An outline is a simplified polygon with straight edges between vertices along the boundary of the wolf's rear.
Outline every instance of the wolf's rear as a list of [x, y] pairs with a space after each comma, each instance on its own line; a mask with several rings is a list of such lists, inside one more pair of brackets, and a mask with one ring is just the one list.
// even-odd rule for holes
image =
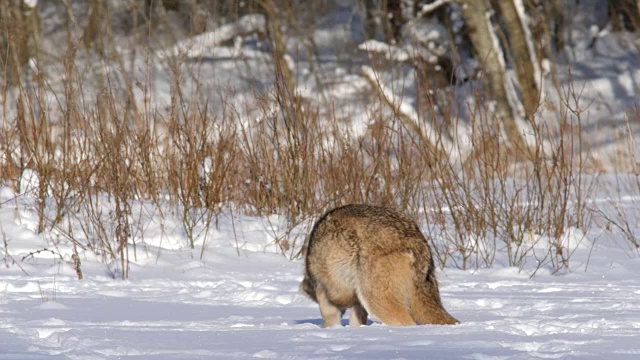
[[351, 308], [350, 325], [366, 324], [367, 314], [371, 314], [387, 325], [454, 324], [458, 322], [444, 309], [440, 298], [433, 260], [428, 243], [415, 223], [408, 217], [390, 209], [365, 205], [349, 205], [328, 211], [316, 223], [308, 239], [305, 260], [305, 276], [301, 285], [302, 291], [319, 304], [325, 327], [339, 324], [345, 308]]

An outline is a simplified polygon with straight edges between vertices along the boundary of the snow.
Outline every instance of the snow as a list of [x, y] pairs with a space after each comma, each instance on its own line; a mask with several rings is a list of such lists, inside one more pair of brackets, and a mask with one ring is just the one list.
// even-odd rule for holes
[[35, 8], [37, 6], [38, 2], [38, 0], [23, 0], [23, 4], [28, 7], [31, 8]]
[[383, 54], [387, 60], [391, 60], [401, 62], [408, 61], [410, 57], [409, 53], [404, 49], [379, 41], [375, 40], [368, 40], [358, 46], [359, 49], [370, 52]]
[[[225, 25], [213, 31], [209, 32], [184, 40], [169, 48], [157, 53], [160, 58], [167, 58], [173, 56], [185, 55], [186, 57], [195, 58], [202, 56], [211, 48], [216, 46], [223, 42], [231, 40], [240, 35], [245, 35], [258, 32], [259, 33], [265, 32], [266, 26], [266, 20], [263, 15], [254, 14], [242, 16], [236, 23]], [[237, 49], [233, 52], [237, 53]]]
[[418, 11], [417, 17], [421, 17], [428, 14], [432, 12], [438, 8], [446, 4], [451, 2], [453, 0], [436, 0], [430, 3], [424, 4], [422, 4], [422, 5], [419, 12]]
[[[223, 214], [216, 229], [210, 229], [213, 237], [204, 244], [199, 239], [195, 250], [189, 249], [179, 224], [166, 220], [165, 231], [172, 242], [154, 240], [152, 233], [162, 231], [147, 225], [150, 235], [143, 241], [137, 241], [138, 257], [132, 261], [129, 280], [120, 280], [109, 262], [89, 250], [80, 252], [84, 279], [78, 281], [70, 260], [71, 244], [36, 232], [29, 195], [16, 196], [8, 187], [1, 187], [0, 234], [4, 241], [0, 276], [0, 359], [45, 358], [91, 359], [113, 357], [172, 359], [194, 358], [219, 359], [237, 358], [310, 359], [400, 359], [429, 358], [512, 359], [583, 357], [619, 359], [635, 358], [640, 352], [637, 336], [640, 330], [640, 288], [638, 252], [622, 245], [615, 232], [604, 231], [595, 226], [586, 233], [570, 228], [559, 240], [572, 252], [568, 271], [554, 273], [548, 265], [538, 266], [532, 256], [531, 265], [521, 269], [499, 265], [489, 269], [463, 270], [448, 268], [438, 271], [441, 295], [445, 306], [462, 324], [453, 326], [418, 326], [399, 328], [385, 326], [371, 318], [369, 326], [350, 328], [345, 314], [342, 327], [323, 329], [318, 307], [297, 289], [304, 273], [302, 260], [289, 260], [271, 243], [279, 233], [279, 217], [254, 217]], [[637, 204], [638, 194], [629, 193], [620, 197], [619, 206]], [[612, 199], [602, 193], [592, 202], [607, 204]], [[539, 238], [535, 244], [541, 251], [548, 246]], [[198, 246], [206, 247], [202, 259]], [[54, 250], [33, 253], [44, 248]]]

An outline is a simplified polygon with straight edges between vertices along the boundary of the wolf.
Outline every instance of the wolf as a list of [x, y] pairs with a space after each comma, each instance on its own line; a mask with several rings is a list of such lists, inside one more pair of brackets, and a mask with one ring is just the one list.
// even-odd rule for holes
[[415, 222], [407, 216], [388, 208], [365, 205], [346, 205], [326, 212], [314, 225], [306, 243], [304, 278], [300, 286], [302, 291], [318, 304], [325, 328], [339, 325], [346, 309], [351, 308], [349, 326], [359, 326], [367, 323], [368, 314], [372, 315], [384, 324], [392, 326], [404, 326], [420, 324], [455, 324], [459, 322], [443, 308], [438, 288], [433, 258], [428, 244]]

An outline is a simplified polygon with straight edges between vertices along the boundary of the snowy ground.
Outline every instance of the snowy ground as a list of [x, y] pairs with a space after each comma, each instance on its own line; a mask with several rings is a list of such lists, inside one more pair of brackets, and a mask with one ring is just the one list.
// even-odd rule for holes
[[[52, 236], [36, 236], [27, 198], [18, 201], [23, 207], [18, 213], [4, 197], [0, 213], [0, 223], [10, 258], [3, 252], [5, 265], [0, 270], [0, 359], [68, 358], [72, 359], [129, 358], [177, 359], [192, 358], [215, 359], [253, 358], [294, 359], [414, 359], [423, 358], [512, 359], [586, 357], [596, 358], [635, 359], [640, 355], [640, 278], [640, 260], [625, 242], [605, 233], [589, 233], [576, 248], [570, 260], [571, 270], [552, 275], [549, 267], [543, 267], [531, 278], [532, 273], [498, 265], [493, 269], [466, 271], [448, 268], [439, 272], [442, 296], [446, 307], [462, 324], [454, 326], [421, 326], [398, 328], [387, 327], [372, 319], [372, 325], [358, 328], [343, 327], [324, 330], [317, 306], [299, 292], [298, 286], [302, 276], [302, 261], [290, 260], [273, 252], [268, 228], [263, 219], [244, 217], [234, 219], [235, 235], [228, 217], [223, 216], [205, 249], [204, 260], [200, 260], [200, 249], [178, 248], [171, 238], [180, 238], [180, 232], [167, 222], [165, 245], [149, 238], [144, 245], [139, 244], [137, 259], [132, 265], [129, 281], [113, 279], [112, 265], [101, 263], [88, 252], [81, 253], [85, 278], [79, 282], [66, 254], [63, 261], [45, 252], [29, 255], [32, 251], [52, 246]], [[68, 254], [68, 246], [63, 240], [56, 245], [57, 253]]]
[[[97, 275], [79, 282], [69, 275], [44, 275], [28, 277], [2, 270], [0, 286], [0, 299], [2, 315], [0, 322], [0, 359], [33, 358], [53, 356], [77, 359], [112, 357], [163, 358], [258, 358], [367, 359], [468, 358], [475, 359], [592, 357], [597, 358], [636, 358], [640, 353], [640, 283], [633, 268], [622, 267], [614, 258], [610, 266], [595, 267], [587, 272], [559, 276], [541, 275], [532, 280], [512, 269], [469, 272], [448, 270], [440, 274], [442, 295], [446, 306], [462, 323], [456, 326], [424, 326], [393, 328], [374, 322], [368, 327], [322, 329], [317, 307], [297, 292], [301, 269], [300, 262], [289, 262], [276, 255], [251, 254], [241, 258], [222, 256], [205, 264], [185, 259], [182, 266], [137, 272], [128, 282]], [[44, 303], [41, 289], [50, 300]]]

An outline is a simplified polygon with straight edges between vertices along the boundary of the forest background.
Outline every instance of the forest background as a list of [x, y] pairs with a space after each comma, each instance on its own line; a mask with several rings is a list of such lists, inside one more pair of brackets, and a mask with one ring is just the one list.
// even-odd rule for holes
[[36, 216], [35, 232], [72, 245], [70, 254], [57, 254], [81, 272], [80, 255], [91, 252], [107, 263], [118, 262], [118, 276], [126, 278], [138, 244], [144, 244], [149, 222], [161, 224], [162, 239], [167, 223], [181, 225], [183, 246], [204, 250], [208, 235], [222, 215], [279, 216], [270, 244], [289, 258], [299, 258], [311, 222], [329, 208], [350, 202], [396, 207], [414, 216], [430, 239], [440, 265], [464, 268], [490, 267], [500, 253], [510, 266], [524, 267], [535, 254], [536, 265], [567, 270], [573, 250], [566, 237], [569, 232], [611, 231], [632, 249], [637, 249], [637, 193], [640, 189], [640, 167], [637, 142], [640, 119], [638, 107], [640, 3], [632, 0], [599, 1], [471, 0], [402, 1], [390, 0], [244, 0], [47, 1], [7, 0], [0, 5], [0, 181], [11, 194], [0, 206], [24, 206]]

